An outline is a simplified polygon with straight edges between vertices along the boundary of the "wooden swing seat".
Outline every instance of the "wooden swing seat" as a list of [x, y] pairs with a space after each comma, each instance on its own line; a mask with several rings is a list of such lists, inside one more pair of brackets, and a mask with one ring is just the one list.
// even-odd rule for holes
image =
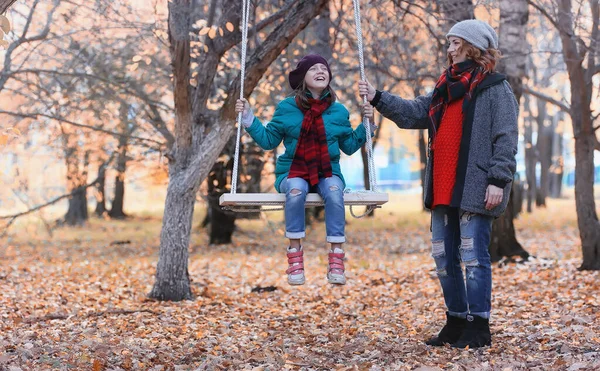
[[[234, 194], [226, 193], [220, 196], [219, 202], [220, 206], [283, 206], [285, 203], [285, 194], [275, 193], [238, 193]], [[350, 192], [344, 194], [344, 204], [352, 206], [359, 205], [373, 206], [375, 205], [379, 206], [389, 201], [388, 193], [370, 192]], [[308, 193], [306, 200], [306, 207], [323, 206], [323, 199], [316, 193]]]

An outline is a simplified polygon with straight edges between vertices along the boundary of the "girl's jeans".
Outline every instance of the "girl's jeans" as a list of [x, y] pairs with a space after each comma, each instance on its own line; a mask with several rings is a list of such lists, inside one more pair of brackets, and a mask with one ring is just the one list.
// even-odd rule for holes
[[[332, 177], [324, 178], [320, 178], [318, 184], [312, 188], [324, 199], [327, 242], [332, 243], [345, 243], [345, 212], [343, 194], [343, 183], [339, 177], [333, 175]], [[301, 178], [284, 178], [280, 187], [281, 192], [286, 194], [285, 212], [286, 230], [286, 237], [292, 239], [300, 239], [305, 237], [305, 203], [306, 197], [310, 190], [309, 183], [305, 180]]]
[[[490, 254], [488, 250], [490, 239], [493, 217], [468, 212], [455, 208], [443, 206], [436, 206], [432, 212], [432, 255], [435, 261], [437, 274], [441, 284], [445, 301], [449, 314], [463, 318], [468, 314], [489, 318], [491, 307], [491, 292], [492, 286]], [[464, 264], [466, 276], [465, 281], [460, 262]]]

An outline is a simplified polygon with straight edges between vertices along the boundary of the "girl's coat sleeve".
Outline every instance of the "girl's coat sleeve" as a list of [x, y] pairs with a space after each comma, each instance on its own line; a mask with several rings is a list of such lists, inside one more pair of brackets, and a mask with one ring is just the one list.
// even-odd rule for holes
[[281, 102], [277, 107], [271, 120], [266, 126], [263, 126], [260, 120], [256, 117], [250, 127], [246, 128], [246, 130], [258, 145], [265, 150], [271, 150], [276, 148], [282, 141], [285, 133], [284, 122], [285, 124], [285, 114], [281, 104]]

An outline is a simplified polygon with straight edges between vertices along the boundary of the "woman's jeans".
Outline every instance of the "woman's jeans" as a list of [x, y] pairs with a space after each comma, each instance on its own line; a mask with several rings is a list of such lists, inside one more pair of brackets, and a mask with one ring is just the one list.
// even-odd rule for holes
[[[489, 318], [491, 307], [491, 293], [492, 285], [490, 256], [488, 249], [490, 241], [493, 217], [467, 212], [454, 207], [438, 206], [432, 212], [432, 255], [435, 261], [437, 274], [441, 284], [445, 301], [449, 314], [463, 318], [468, 314]], [[466, 276], [465, 281], [460, 262], [464, 264]]]
[[[345, 243], [345, 212], [343, 194], [343, 189], [344, 185], [339, 177], [333, 175], [332, 177], [324, 178], [320, 178], [318, 184], [313, 187], [312, 191], [315, 191], [323, 198], [325, 210], [325, 219], [327, 238], [327, 242], [332, 243]], [[286, 194], [285, 210], [286, 232], [286, 237], [290, 239], [300, 239], [305, 237], [305, 203], [307, 194], [311, 191], [308, 181], [301, 178], [285, 178], [281, 183], [280, 188], [281, 192]]]

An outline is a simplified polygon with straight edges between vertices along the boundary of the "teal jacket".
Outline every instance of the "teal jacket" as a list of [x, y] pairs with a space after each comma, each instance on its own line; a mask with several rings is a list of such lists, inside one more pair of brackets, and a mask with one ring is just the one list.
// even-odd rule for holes
[[[283, 140], [285, 152], [277, 158], [275, 172], [276, 178], [275, 187], [279, 193], [281, 181], [288, 175], [294, 156], [300, 133], [304, 114], [296, 104], [293, 96], [285, 99], [279, 103], [270, 122], [265, 127], [257, 117], [246, 130], [259, 146], [266, 150], [275, 149]], [[354, 154], [366, 141], [366, 132], [363, 124], [353, 129], [349, 121], [349, 112], [342, 104], [335, 102], [322, 114], [327, 140], [328, 148], [333, 174], [338, 176], [345, 183], [341, 171], [339, 162], [340, 156], [340, 150], [349, 155]]]

